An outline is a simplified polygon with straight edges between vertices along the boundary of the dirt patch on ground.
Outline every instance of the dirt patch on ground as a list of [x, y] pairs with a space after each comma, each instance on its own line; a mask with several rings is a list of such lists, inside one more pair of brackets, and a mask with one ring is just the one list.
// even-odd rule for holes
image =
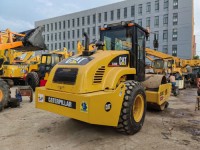
[[120, 134], [111, 127], [93, 125], [82, 122], [64, 117], [34, 108], [34, 102], [29, 104], [29, 101], [24, 100], [21, 104], [21, 108], [11, 109], [6, 109], [0, 113], [0, 150], [12, 150], [14, 149], [19, 150], [24, 149], [35, 150], [46, 149], [50, 150], [73, 149], [84, 149], [88, 150], [99, 149], [107, 149], [114, 150], [118, 149], [123, 150], [127, 149], [142, 150], [158, 149], [167, 150], [172, 149], [177, 150], [179, 149], [184, 150], [193, 149], [200, 150], [200, 111], [194, 111], [196, 99], [196, 89], [189, 89], [181, 91], [181, 95], [177, 97], [170, 97], [169, 108], [162, 112], [154, 111], [147, 111], [144, 126], [140, 132], [132, 136], [128, 136]]

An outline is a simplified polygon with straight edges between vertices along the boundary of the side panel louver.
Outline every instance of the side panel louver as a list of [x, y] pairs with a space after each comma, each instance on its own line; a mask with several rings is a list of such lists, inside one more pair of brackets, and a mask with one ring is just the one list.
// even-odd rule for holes
[[94, 76], [93, 83], [98, 84], [96, 83], [101, 83], [102, 81], [103, 76], [105, 71], [105, 66], [102, 66], [99, 68], [98, 69], [96, 72]]

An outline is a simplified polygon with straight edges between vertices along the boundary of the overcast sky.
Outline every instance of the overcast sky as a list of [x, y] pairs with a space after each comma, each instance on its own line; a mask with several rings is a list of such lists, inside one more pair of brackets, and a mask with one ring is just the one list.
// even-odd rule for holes
[[[22, 31], [33, 28], [34, 26], [34, 22], [40, 20], [67, 14], [96, 7], [101, 6], [112, 3], [121, 1], [123, 0], [0, 0], [0, 30], [5, 30], [3, 29], [9, 28], [14, 31]], [[200, 0], [194, 0], [195, 4], [194, 3], [195, 11], [195, 29], [197, 48], [197, 52], [199, 56], [200, 54]]]

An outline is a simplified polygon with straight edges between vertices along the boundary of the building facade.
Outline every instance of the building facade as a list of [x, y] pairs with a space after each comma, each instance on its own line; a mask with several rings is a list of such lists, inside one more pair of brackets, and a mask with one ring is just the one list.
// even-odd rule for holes
[[70, 50], [76, 52], [76, 45], [78, 41], [84, 42], [83, 32], [87, 32], [90, 36], [90, 40], [99, 40], [99, 28], [105, 24], [109, 24], [118, 22], [123, 21], [127, 21], [131, 20], [139, 24], [145, 28], [149, 28], [151, 33], [146, 46], [153, 49], [153, 45], [154, 35], [156, 34], [158, 38], [159, 44], [159, 51], [183, 58], [190, 59], [196, 52], [195, 48], [194, 25], [194, 17], [193, 0], [126, 0], [121, 2], [116, 3], [91, 9], [83, 11], [48, 19], [37, 21], [35, 22], [35, 26], [44, 26], [45, 30], [43, 34], [44, 36], [45, 42], [49, 50], [60, 49], [66, 47]]

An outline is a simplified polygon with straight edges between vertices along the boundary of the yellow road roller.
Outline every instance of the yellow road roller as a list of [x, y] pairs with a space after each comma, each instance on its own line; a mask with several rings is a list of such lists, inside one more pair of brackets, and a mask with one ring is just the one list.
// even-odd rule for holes
[[171, 84], [166, 83], [166, 78], [161, 75], [145, 75], [145, 42], [149, 35], [148, 31], [137, 24], [132, 22], [122, 22], [118, 23], [107, 25], [100, 29], [100, 41], [96, 42], [95, 50], [89, 51], [89, 39], [86, 33], [85, 36], [86, 38], [85, 49], [82, 53], [66, 59], [57, 64], [51, 71], [46, 86], [37, 88], [35, 94], [36, 108], [48, 111], [92, 124], [111, 126], [116, 127], [117, 130], [123, 133], [131, 135], [139, 131], [142, 127], [144, 122], [147, 105], [157, 109], [162, 110], [167, 106], [167, 101], [171, 91]]

